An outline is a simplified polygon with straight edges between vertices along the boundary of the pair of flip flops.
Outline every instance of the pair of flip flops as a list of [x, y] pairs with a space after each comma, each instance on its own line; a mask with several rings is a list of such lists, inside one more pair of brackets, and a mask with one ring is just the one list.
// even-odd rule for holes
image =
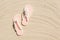
[[24, 26], [28, 25], [30, 17], [32, 13], [32, 6], [30, 5], [26, 5], [23, 10], [23, 12], [20, 16], [20, 14], [15, 15], [13, 18], [13, 23], [16, 33], [16, 34], [20, 36], [21, 35], [23, 35], [23, 31], [22, 26]]

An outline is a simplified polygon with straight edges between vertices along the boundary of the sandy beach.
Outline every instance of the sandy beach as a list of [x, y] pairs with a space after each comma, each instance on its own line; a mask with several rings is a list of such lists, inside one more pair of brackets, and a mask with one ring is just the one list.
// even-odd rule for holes
[[[60, 0], [0, 0], [0, 40], [60, 40]], [[12, 17], [16, 14], [21, 14], [23, 11], [23, 9], [26, 4], [31, 4], [33, 7], [34, 12], [33, 13], [30, 19], [30, 21], [28, 25], [24, 27], [23, 28], [24, 32], [23, 36], [17, 36], [13, 28], [12, 23]]]

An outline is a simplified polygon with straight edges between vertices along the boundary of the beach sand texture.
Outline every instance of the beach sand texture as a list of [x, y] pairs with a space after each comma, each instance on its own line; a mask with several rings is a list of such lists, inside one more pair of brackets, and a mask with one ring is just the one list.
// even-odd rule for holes
[[[0, 0], [0, 40], [60, 40], [60, 0]], [[33, 7], [34, 11], [30, 19], [30, 21], [28, 25], [24, 27], [23, 28], [24, 32], [23, 36], [17, 36], [15, 32], [14, 31], [12, 24], [14, 24], [12, 22], [12, 18], [15, 14], [19, 14], [20, 12], [20, 15], [23, 11], [23, 7], [24, 9], [25, 4], [31, 4]]]

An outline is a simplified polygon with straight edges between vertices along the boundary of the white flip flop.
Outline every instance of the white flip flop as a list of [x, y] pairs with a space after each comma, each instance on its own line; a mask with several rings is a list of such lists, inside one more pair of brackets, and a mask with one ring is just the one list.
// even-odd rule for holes
[[21, 22], [23, 26], [24, 24], [24, 26], [28, 24], [29, 22], [29, 20], [33, 10], [31, 5], [26, 5], [23, 10], [23, 12], [21, 16], [22, 17], [22, 21]]
[[21, 18], [19, 14], [18, 14], [14, 16], [13, 19], [13, 24], [17, 35], [19, 36], [23, 35], [23, 32], [22, 27], [20, 22], [21, 20]]

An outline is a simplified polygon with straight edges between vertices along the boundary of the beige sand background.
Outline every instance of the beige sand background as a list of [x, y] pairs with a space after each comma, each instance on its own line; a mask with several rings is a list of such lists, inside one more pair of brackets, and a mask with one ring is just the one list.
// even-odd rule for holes
[[[0, 40], [60, 40], [60, 0], [0, 0]], [[19, 38], [15, 33], [12, 26], [12, 18], [15, 14], [22, 13], [23, 8], [25, 5], [26, 4], [31, 4], [33, 6], [34, 10], [34, 12], [32, 16], [31, 17], [29, 24], [27, 26], [23, 27], [24, 33], [24, 35], [23, 36], [19, 36]]]

